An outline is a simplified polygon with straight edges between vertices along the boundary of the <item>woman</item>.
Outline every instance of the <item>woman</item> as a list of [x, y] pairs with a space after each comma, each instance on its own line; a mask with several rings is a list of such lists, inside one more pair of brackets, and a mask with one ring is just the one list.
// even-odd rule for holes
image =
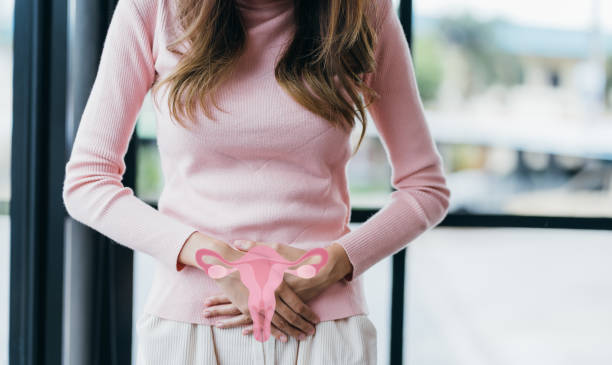
[[[441, 221], [447, 212], [450, 196], [439, 155], [425, 121], [407, 41], [390, 0], [119, 0], [107, 33], [96, 78], [81, 120], [66, 169], [63, 197], [69, 215], [119, 243], [157, 258], [156, 272], [143, 315], [138, 321], [138, 364], [240, 364], [245, 363], [374, 364], [376, 356], [376, 329], [369, 319], [360, 274]], [[214, 249], [228, 260], [238, 259], [253, 245], [269, 245], [291, 260], [313, 247], [325, 247], [330, 260], [313, 279], [300, 279], [287, 274], [276, 292], [276, 311], [272, 319], [272, 338], [264, 344], [254, 340], [246, 303], [248, 292], [235, 275], [213, 280], [195, 264], [194, 253], [200, 248]], [[352, 154], [350, 136], [357, 117], [363, 128], [354, 154], [360, 145], [366, 129], [366, 107], [374, 121], [392, 167], [393, 191], [386, 206], [355, 230], [349, 229], [350, 207], [345, 168]], [[145, 96], [150, 90], [155, 102], [157, 139], [165, 182], [156, 210], [138, 198], [120, 182], [126, 167], [123, 159]], [[241, 252], [237, 239], [248, 241]]]

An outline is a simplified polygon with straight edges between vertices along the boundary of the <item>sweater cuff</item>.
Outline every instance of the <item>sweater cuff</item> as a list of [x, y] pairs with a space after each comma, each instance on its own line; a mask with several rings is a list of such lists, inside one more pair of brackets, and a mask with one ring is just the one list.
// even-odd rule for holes
[[394, 192], [390, 203], [386, 205], [366, 221], [359, 226], [334, 241], [343, 246], [353, 267], [353, 271], [345, 277], [347, 281], [352, 281], [372, 266], [384, 258], [396, 253], [404, 247], [413, 239], [428, 228], [427, 221], [423, 218], [424, 214], [422, 209], [412, 196], [407, 200], [398, 196], [399, 192]]
[[181, 271], [187, 266], [179, 262], [179, 257], [182, 250], [185, 245], [192, 234], [193, 234], [199, 231], [191, 226], [186, 226], [184, 230], [177, 232], [177, 238], [175, 242], [177, 243], [176, 247], [175, 247], [171, 257], [174, 263], [174, 266], [177, 272]]
[[341, 238], [334, 241], [340, 244], [345, 250], [352, 266], [352, 271], [343, 278], [349, 282], [362, 273], [360, 264], [358, 257], [361, 253], [359, 251], [358, 244], [359, 246], [358, 238], [353, 236], [349, 236], [354, 230]]

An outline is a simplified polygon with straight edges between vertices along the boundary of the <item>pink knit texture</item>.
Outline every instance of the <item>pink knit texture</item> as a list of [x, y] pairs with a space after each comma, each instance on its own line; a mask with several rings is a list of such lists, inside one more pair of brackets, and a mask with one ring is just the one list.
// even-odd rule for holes
[[178, 254], [189, 235], [198, 231], [229, 243], [236, 239], [283, 243], [306, 249], [340, 243], [346, 251], [354, 269], [352, 276], [336, 283], [308, 303], [322, 321], [368, 313], [360, 275], [377, 262], [396, 252], [443, 219], [448, 210], [450, 193], [443, 173], [442, 162], [427, 125], [415, 78], [410, 51], [399, 20], [390, 0], [374, 0], [378, 10], [374, 12], [380, 35], [376, 49], [377, 71], [365, 79], [382, 97], [368, 108], [392, 166], [392, 184], [397, 190], [390, 194], [390, 201], [364, 223], [352, 231], [349, 227], [350, 207], [346, 170], [352, 148], [348, 133], [336, 128], [292, 99], [274, 79], [274, 66], [283, 45], [289, 42], [294, 25], [292, 0], [237, 0], [248, 31], [247, 49], [240, 60], [235, 74], [220, 88], [217, 99], [222, 110], [211, 109], [216, 120], [208, 119], [201, 110], [186, 130], [169, 116], [166, 89], [162, 89], [156, 114], [158, 144], [165, 184], [156, 210], [135, 196], [132, 189], [123, 186], [124, 158], [143, 100], [155, 80], [169, 74], [178, 63], [178, 56], [167, 50], [166, 45], [177, 36], [173, 0], [119, 0], [107, 33], [97, 75], [81, 119], [70, 158], [66, 166], [63, 197], [69, 215], [128, 248], [154, 256], [158, 263], [145, 311], [161, 317], [185, 322], [209, 324], [225, 316], [205, 318], [202, 314], [204, 298], [222, 292], [216, 283], [198, 268], [178, 265]]

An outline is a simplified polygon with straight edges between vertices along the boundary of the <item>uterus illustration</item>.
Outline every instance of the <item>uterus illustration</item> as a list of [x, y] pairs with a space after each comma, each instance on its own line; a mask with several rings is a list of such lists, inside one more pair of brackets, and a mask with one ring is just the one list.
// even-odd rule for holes
[[[275, 291], [283, 280], [284, 272], [303, 278], [313, 278], [328, 261], [328, 252], [323, 248], [315, 248], [308, 251], [298, 259], [294, 261], [289, 261], [272, 248], [264, 245], [259, 245], [250, 249], [240, 259], [233, 261], [227, 261], [216, 252], [208, 249], [197, 249], [195, 256], [197, 264], [213, 279], [222, 278], [235, 271], [239, 271], [241, 281], [249, 291], [248, 306], [253, 323], [253, 334], [256, 341], [264, 342], [269, 339], [271, 331], [271, 323], [276, 304]], [[203, 256], [211, 256], [218, 259], [228, 266], [207, 264], [203, 260]], [[321, 259], [315, 264], [304, 264], [295, 269], [288, 269], [303, 262], [307, 259], [318, 255]]]

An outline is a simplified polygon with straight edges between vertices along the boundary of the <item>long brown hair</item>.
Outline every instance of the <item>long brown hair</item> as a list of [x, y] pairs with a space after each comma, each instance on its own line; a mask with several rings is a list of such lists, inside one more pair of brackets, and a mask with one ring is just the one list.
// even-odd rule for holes
[[[373, 6], [387, 0], [294, 0], [295, 35], [275, 67], [275, 79], [292, 98], [309, 110], [329, 121], [333, 126], [351, 130], [357, 116], [363, 126], [360, 138], [354, 153], [358, 150], [366, 132], [366, 118], [365, 109], [380, 95], [364, 82], [365, 74], [374, 71], [376, 65], [375, 54], [375, 43], [377, 39], [377, 17], [368, 15], [377, 13]], [[193, 119], [196, 103], [204, 109], [206, 116], [212, 119], [206, 99], [210, 97], [214, 106], [221, 110], [215, 99], [214, 93], [222, 82], [230, 76], [238, 59], [245, 47], [246, 33], [240, 11], [234, 0], [167, 0], [176, 2], [177, 19], [183, 34], [167, 46], [167, 50], [181, 55], [181, 59], [171, 74], [153, 85], [153, 94], [165, 83], [170, 83], [168, 106], [172, 117], [184, 127], [181, 115]], [[186, 53], [179, 51], [177, 46], [187, 39], [190, 46]], [[339, 89], [339, 84], [350, 100], [344, 97]]]

